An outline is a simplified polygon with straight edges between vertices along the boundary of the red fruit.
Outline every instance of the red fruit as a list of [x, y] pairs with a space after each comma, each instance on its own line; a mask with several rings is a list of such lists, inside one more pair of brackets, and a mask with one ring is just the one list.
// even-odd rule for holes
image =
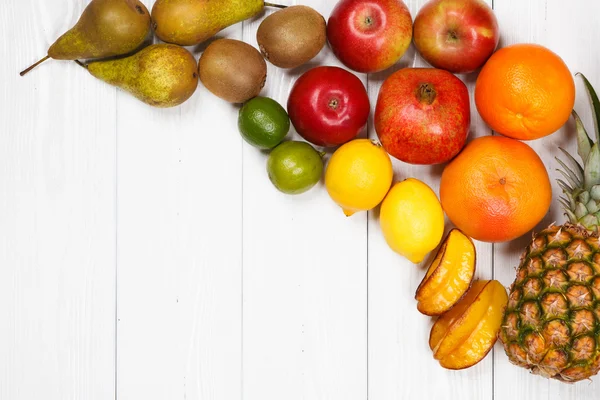
[[404, 54], [410, 45], [413, 30], [410, 12], [406, 5], [400, 0], [340, 0], [333, 10], [327, 25], [327, 36], [332, 49], [336, 56], [348, 67], [359, 72], [377, 72], [393, 66]]
[[437, 69], [415, 68], [406, 68], [394, 73], [383, 83], [379, 95], [375, 113], [375, 127], [381, 143], [389, 154], [405, 162], [413, 164], [437, 164], [447, 162], [459, 153], [466, 143], [470, 124], [470, 106], [468, 90], [462, 81], [447, 71]]
[[292, 89], [288, 102], [288, 113], [293, 124], [299, 134], [308, 141], [319, 146], [336, 146], [347, 142], [355, 138], [360, 132], [367, 122], [370, 110], [370, 105], [367, 92], [361, 81], [353, 74], [341, 68], [335, 67], [318, 67], [308, 71], [299, 78]]
[[451, 72], [458, 73], [472, 72], [482, 66], [493, 53], [499, 42], [499, 32], [498, 23], [493, 11], [483, 0], [431, 0], [421, 8], [414, 22], [414, 41], [416, 47], [425, 60], [435, 67], [445, 69]]

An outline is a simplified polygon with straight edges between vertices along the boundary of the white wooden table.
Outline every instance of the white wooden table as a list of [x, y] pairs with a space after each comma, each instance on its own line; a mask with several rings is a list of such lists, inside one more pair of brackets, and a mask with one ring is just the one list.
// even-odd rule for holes
[[[283, 196], [272, 187], [265, 173], [266, 155], [244, 144], [237, 131], [237, 108], [216, 98], [200, 86], [193, 98], [179, 109], [156, 110], [95, 79], [73, 63], [50, 61], [22, 79], [17, 72], [44, 54], [48, 46], [76, 21], [89, 0], [3, 0], [0, 9], [1, 42], [0, 87], [0, 400], [195, 400], [389, 400], [406, 399], [599, 400], [600, 380], [567, 385], [533, 376], [509, 363], [500, 345], [477, 367], [456, 373], [441, 369], [426, 346], [431, 320], [417, 313], [412, 295], [424, 271], [391, 252], [381, 237], [376, 212], [347, 218], [329, 199], [322, 185], [299, 197]], [[600, 86], [600, 2], [593, 0], [492, 0], [502, 33], [501, 45], [530, 41], [546, 45], [563, 57], [573, 72], [583, 71], [596, 86]], [[477, 244], [479, 278], [497, 278], [507, 286], [513, 281], [518, 257], [530, 237], [505, 245]], [[289, 72], [269, 66], [269, 78], [263, 94], [286, 104], [288, 92], [298, 75], [315, 64], [341, 65], [326, 48], [311, 65]], [[530, 144], [539, 152], [554, 177], [558, 145], [574, 149], [573, 123], [559, 133]], [[396, 178], [419, 177], [437, 190], [442, 167], [417, 167], [395, 162]], [[260, 18], [227, 29], [222, 35], [254, 44]], [[362, 77], [374, 106], [381, 82], [393, 71]], [[332, 0], [289, 0], [313, 7], [327, 17], [336, 2]], [[592, 115], [580, 81], [576, 108], [590, 125]], [[473, 108], [472, 137], [491, 134]], [[426, 65], [412, 48], [397, 67]], [[541, 226], [563, 219], [557, 202]], [[413, 17], [425, 0], [408, 0]], [[475, 76], [464, 76], [464, 81], [473, 89]]]

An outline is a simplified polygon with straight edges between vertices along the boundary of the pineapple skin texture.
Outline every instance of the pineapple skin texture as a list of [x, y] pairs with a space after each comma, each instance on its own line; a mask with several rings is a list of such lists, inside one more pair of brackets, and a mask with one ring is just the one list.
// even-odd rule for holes
[[515, 281], [511, 287], [508, 304], [499, 337], [511, 362], [527, 369], [536, 374], [566, 382], [575, 382], [589, 378], [600, 371], [600, 241], [597, 234], [578, 225], [566, 224], [562, 226], [552, 226], [536, 235], [522, 257]]
[[220, 31], [229, 26], [255, 16], [264, 8], [264, 0], [157, 0], [152, 9], [152, 20], [155, 33], [164, 42], [187, 46], [195, 45], [203, 42], [210, 38]]

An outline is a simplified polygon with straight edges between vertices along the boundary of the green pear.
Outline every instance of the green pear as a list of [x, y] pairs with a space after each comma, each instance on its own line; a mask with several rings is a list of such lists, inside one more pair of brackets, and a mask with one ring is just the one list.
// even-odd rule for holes
[[139, 48], [150, 33], [151, 23], [150, 15], [144, 4], [137, 0], [93, 0], [85, 9], [76, 25], [56, 40], [48, 50], [47, 56], [22, 72], [22, 76], [49, 58], [62, 60], [93, 59], [110, 57], [127, 54]]
[[266, 6], [285, 8], [284, 6], [268, 3], [263, 0], [157, 0], [154, 4], [152, 11], [153, 28], [156, 34], [162, 41], [187, 46], [195, 45], [203, 42], [213, 36], [224, 28], [257, 15]]
[[197, 62], [193, 55], [183, 47], [170, 44], [157, 44], [146, 47], [137, 53], [125, 58], [95, 61], [88, 64], [87, 68], [90, 74], [99, 79], [124, 90], [130, 93], [142, 101], [150, 105], [163, 108], [176, 106], [184, 102], [192, 96], [196, 89], [198, 84]]

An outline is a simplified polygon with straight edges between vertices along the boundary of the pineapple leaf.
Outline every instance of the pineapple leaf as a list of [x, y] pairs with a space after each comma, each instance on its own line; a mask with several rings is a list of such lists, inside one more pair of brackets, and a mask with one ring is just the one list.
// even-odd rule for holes
[[593, 141], [589, 137], [581, 119], [577, 113], [573, 110], [572, 114], [574, 118], [576, 123], [577, 135], [577, 140], [578, 144], [577, 149], [579, 155], [584, 163], [587, 159], [593, 145]]
[[595, 213], [599, 211], [598, 205], [595, 200], [592, 199], [586, 203], [586, 207], [589, 213]]
[[563, 207], [565, 211], [571, 209], [569, 202], [566, 198], [562, 197], [560, 197], [559, 200], [559, 202]]
[[569, 220], [572, 224], [576, 224], [578, 223], [578, 219], [577, 218], [573, 212], [567, 209], [565, 209], [565, 214], [569, 219]]
[[600, 185], [595, 185], [597, 186], [593, 186], [590, 190], [590, 197], [597, 201], [600, 201]]
[[[570, 175], [566, 172], [560, 169], [557, 169], [557, 171], [563, 175], [568, 182], [571, 187], [575, 188], [579, 187], [579, 185], [577, 181], [573, 179], [571, 175]], [[586, 178], [587, 180], [587, 176], [586, 174]]]
[[569, 176], [577, 183], [576, 187], [580, 187], [582, 184], [583, 173], [583, 169], [582, 168], [580, 173], [576, 173], [571, 169], [563, 162], [558, 158], [556, 157], [557, 162], [558, 162]]
[[583, 203], [587, 204], [590, 200], [591, 199], [590, 194], [591, 193], [587, 191], [583, 191], [578, 197], [578, 200]]
[[[582, 165], [570, 154], [565, 150], [563, 148], [559, 147], [559, 149], [576, 168], [577, 172], [577, 176], [579, 179], [579, 181], [583, 181], [584, 175], [584, 171]], [[561, 161], [557, 159], [559, 162]]]
[[598, 218], [595, 215], [589, 214], [579, 220], [579, 223], [586, 227], [588, 229], [593, 230], [597, 229], [598, 222]]
[[600, 149], [598, 148], [598, 144], [594, 144], [588, 157], [585, 164], [585, 179], [584, 181], [585, 185], [585, 189], [588, 190], [592, 187], [596, 185], [600, 184]]
[[556, 180], [563, 190], [564, 197], [560, 197], [567, 201], [570, 209], [575, 209], [576, 205], [575, 199], [573, 195], [573, 191], [568, 189], [570, 189], [570, 188], [567, 183], [560, 179]]
[[596, 137], [596, 142], [600, 142], [600, 101], [595, 90], [587, 78], [581, 73], [577, 73], [576, 75], [581, 77], [583, 80], [587, 91], [591, 101], [594, 113], [594, 121]]
[[573, 193], [573, 188], [570, 187], [565, 181], [561, 179], [557, 179], [557, 182], [565, 194], [571, 196], [571, 193]]
[[584, 204], [580, 203], [577, 203], [574, 211], [575, 215], [579, 220], [589, 214], [587, 209]]

